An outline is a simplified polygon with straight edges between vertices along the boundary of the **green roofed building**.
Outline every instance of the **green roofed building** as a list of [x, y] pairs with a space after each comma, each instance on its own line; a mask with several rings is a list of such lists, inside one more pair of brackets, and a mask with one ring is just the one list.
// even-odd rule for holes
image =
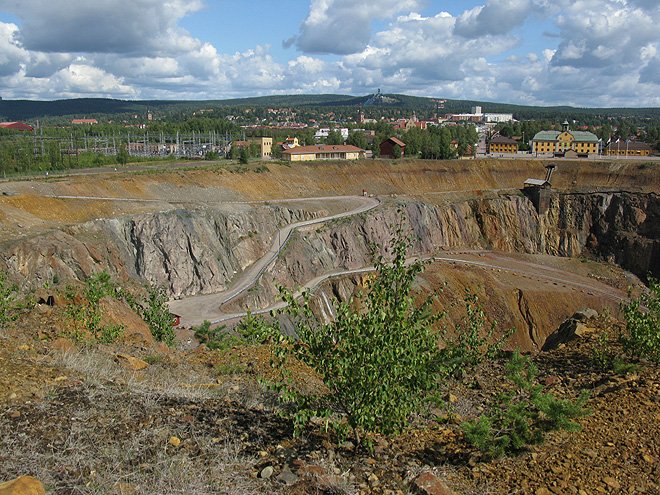
[[572, 151], [580, 155], [597, 154], [599, 146], [599, 140], [597, 136], [590, 132], [582, 131], [569, 131], [569, 123], [565, 121], [562, 125], [562, 131], [542, 131], [536, 134], [531, 141], [532, 145], [532, 153], [550, 153], [563, 155], [568, 151]]

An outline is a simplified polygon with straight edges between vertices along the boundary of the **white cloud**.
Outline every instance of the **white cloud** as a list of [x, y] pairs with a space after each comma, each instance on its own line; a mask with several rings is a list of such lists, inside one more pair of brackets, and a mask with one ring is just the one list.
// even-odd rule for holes
[[534, 11], [534, 6], [531, 0], [489, 0], [483, 5], [466, 12], [458, 17], [455, 28], [455, 33], [461, 36], [469, 38], [479, 38], [485, 35], [503, 35], [507, 34], [514, 28], [522, 25], [530, 14]]
[[284, 43], [288, 45], [295, 43], [298, 49], [306, 53], [315, 54], [332, 54], [345, 55], [359, 52], [366, 47], [371, 37], [372, 29], [371, 23], [376, 18], [386, 18], [401, 12], [416, 10], [426, 3], [424, 0], [312, 0], [309, 14], [300, 27], [300, 34]]
[[82, 95], [93, 97], [101, 97], [107, 94], [121, 95], [125, 98], [134, 98], [137, 92], [129, 86], [123, 84], [122, 80], [97, 68], [85, 65], [84, 58], [71, 65], [68, 68], [60, 70], [51, 77], [52, 90], [58, 94], [67, 97], [76, 97]]
[[175, 53], [193, 49], [200, 43], [177, 25], [178, 21], [186, 15], [201, 9], [203, 5], [200, 0], [169, 0], [164, 2], [156, 0], [3, 0], [4, 9], [21, 19], [20, 39], [23, 47], [30, 50], [54, 53], [117, 53], [132, 54]]
[[[205, 7], [201, 0], [0, 0], [0, 10], [15, 15], [16, 23], [0, 23], [0, 85], [5, 98], [60, 98], [72, 96], [99, 96], [123, 98], [151, 98], [204, 99], [288, 93], [327, 93], [367, 94], [379, 88], [386, 92], [531, 104], [598, 106], [651, 105], [660, 99], [660, 2], [656, 0], [486, 0], [457, 16], [439, 10], [428, 0], [310, 0], [308, 12], [301, 13], [300, 33], [291, 40], [301, 52], [288, 59], [278, 59], [267, 43], [232, 53], [223, 52], [222, 43], [201, 40], [180, 26], [183, 18]], [[526, 38], [537, 25], [539, 37], [533, 42]], [[553, 32], [552, 36], [540, 37], [543, 31]]]
[[12, 23], [4, 23], [0, 22], [0, 76], [5, 76], [14, 74], [21, 70], [21, 65], [27, 62], [29, 58], [29, 54], [16, 43], [15, 38], [19, 31], [17, 26]]

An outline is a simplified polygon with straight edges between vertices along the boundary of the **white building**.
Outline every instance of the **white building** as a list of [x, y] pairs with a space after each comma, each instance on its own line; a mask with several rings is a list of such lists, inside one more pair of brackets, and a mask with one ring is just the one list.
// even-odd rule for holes
[[[320, 128], [315, 134], [315, 139], [318, 140], [322, 138], [326, 138], [328, 137], [330, 132], [330, 128]], [[339, 130], [341, 134], [344, 141], [348, 140], [349, 133], [349, 129], [347, 128], [341, 128]], [[335, 131], [338, 129], [334, 129]]]
[[500, 123], [504, 123], [513, 121], [513, 114], [493, 113], [486, 113], [482, 115], [485, 122]]

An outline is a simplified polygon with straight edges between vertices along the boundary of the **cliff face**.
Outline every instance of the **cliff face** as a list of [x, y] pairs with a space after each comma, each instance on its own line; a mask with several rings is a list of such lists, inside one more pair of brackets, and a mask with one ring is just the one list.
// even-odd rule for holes
[[[328, 271], [360, 268], [369, 263], [370, 245], [381, 245], [382, 254], [387, 254], [391, 225], [396, 225], [405, 217], [404, 231], [418, 239], [414, 244], [414, 253], [437, 253], [444, 249], [493, 249], [508, 252], [538, 253], [562, 256], [593, 256], [617, 263], [643, 277], [650, 271], [660, 275], [660, 198], [655, 194], [597, 193], [593, 194], [558, 194], [553, 196], [548, 213], [539, 216], [527, 197], [515, 195], [461, 202], [444, 208], [423, 203], [410, 203], [400, 211], [394, 207], [384, 208], [347, 219], [338, 220], [299, 232], [262, 281], [259, 289], [249, 293], [253, 304], [264, 307], [276, 293], [274, 283], [295, 286]], [[90, 222], [20, 242], [5, 250], [4, 263], [20, 280], [25, 288], [40, 287], [56, 275], [60, 280], [84, 278], [103, 268], [123, 280], [151, 281], [165, 286], [172, 297], [225, 291], [232, 277], [265, 253], [278, 226], [324, 215], [322, 211], [310, 212], [276, 206], [261, 206], [230, 214], [218, 209], [175, 210]]]
[[660, 274], [660, 198], [655, 194], [599, 193], [595, 194], [558, 194], [553, 196], [549, 212], [540, 216], [526, 197], [515, 195], [493, 199], [473, 200], [443, 208], [421, 203], [408, 204], [401, 212], [393, 208], [379, 210], [345, 222], [335, 222], [315, 231], [301, 232], [273, 272], [278, 282], [297, 285], [324, 271], [356, 269], [368, 263], [371, 244], [381, 246], [381, 253], [386, 255], [390, 234], [389, 225], [398, 225], [402, 217], [406, 218], [404, 230], [418, 240], [414, 244], [414, 252], [418, 254], [436, 253], [443, 249], [492, 249], [501, 251], [573, 257], [594, 257], [616, 263], [643, 278], [649, 271]]
[[270, 247], [272, 234], [279, 226], [325, 215], [324, 211], [309, 212], [301, 209], [290, 209], [277, 206], [263, 206], [245, 209], [242, 213], [227, 214], [218, 209], [176, 210], [89, 222], [21, 242], [7, 251], [4, 261], [8, 269], [16, 275], [24, 288], [35, 288], [53, 280], [55, 274], [60, 280], [75, 279], [84, 280], [90, 275], [103, 269], [123, 280], [148, 281], [165, 286], [172, 297], [223, 291], [234, 275], [263, 255]]
[[650, 272], [660, 276], [660, 197], [655, 194], [600, 193], [596, 194], [563, 194], [553, 198], [551, 208], [547, 216], [541, 218], [546, 247], [544, 253], [562, 256], [589, 256], [615, 263], [643, 278]]

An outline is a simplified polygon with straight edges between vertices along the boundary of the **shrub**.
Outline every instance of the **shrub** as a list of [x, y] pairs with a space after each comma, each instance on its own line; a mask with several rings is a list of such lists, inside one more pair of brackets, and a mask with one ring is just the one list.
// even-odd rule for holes
[[[368, 285], [368, 294], [362, 298], [366, 309], [362, 312], [354, 311], [355, 301], [338, 303], [335, 321], [324, 325], [316, 319], [311, 310], [309, 292], [305, 292], [299, 301], [289, 290], [279, 288], [287, 306], [284, 312], [290, 315], [297, 324], [298, 340], [280, 335], [280, 343], [276, 346], [274, 364], [284, 370], [288, 358], [292, 356], [316, 370], [331, 393], [321, 398], [300, 395], [286, 380], [273, 385], [275, 389], [284, 393], [284, 398], [292, 400], [294, 407], [288, 412], [298, 429], [313, 416], [328, 417], [334, 412], [341, 412], [359, 445], [361, 431], [398, 432], [405, 426], [411, 414], [420, 411], [425, 401], [426, 392], [436, 388], [436, 373], [440, 367], [438, 337], [431, 329], [433, 323], [443, 315], [431, 312], [432, 295], [425, 297], [421, 303], [416, 303], [412, 288], [416, 276], [423, 271], [423, 263], [416, 261], [408, 264], [405, 256], [413, 240], [403, 233], [403, 228], [399, 224], [390, 241], [393, 259], [387, 260], [381, 255], [372, 255], [377, 275]], [[341, 435], [346, 425], [339, 420], [330, 422]]]
[[123, 325], [114, 325], [110, 326], [101, 324], [102, 318], [102, 313], [97, 304], [71, 304], [66, 307], [65, 314], [68, 318], [63, 331], [63, 335], [81, 344], [92, 345], [98, 343], [108, 344], [116, 341], [122, 336], [125, 328]]
[[85, 294], [90, 304], [96, 305], [102, 297], [108, 295], [115, 296], [115, 287], [111, 280], [110, 276], [104, 269], [103, 271], [95, 275], [89, 277], [86, 282], [87, 288]]
[[199, 340], [200, 344], [203, 344], [210, 349], [217, 350], [223, 350], [233, 346], [244, 343], [241, 339], [224, 331], [227, 325], [223, 325], [214, 329], [211, 329], [211, 322], [206, 320], [198, 327], [194, 328], [195, 337]]
[[146, 286], [147, 294], [141, 302], [137, 302], [129, 293], [125, 293], [125, 298], [134, 311], [138, 314], [149, 327], [152, 335], [157, 341], [161, 341], [170, 346], [174, 345], [175, 334], [172, 317], [167, 304], [168, 298], [164, 287], [150, 284]]
[[626, 352], [639, 357], [644, 357], [660, 363], [660, 285], [657, 280], [649, 276], [649, 291], [633, 299], [630, 289], [629, 291], [629, 302], [620, 304], [626, 323], [626, 333], [620, 332], [619, 338]]
[[490, 413], [482, 415], [477, 421], [463, 423], [462, 428], [469, 442], [479, 449], [495, 457], [499, 457], [505, 453], [515, 453], [526, 445], [541, 443], [544, 439], [546, 432], [559, 429], [577, 431], [581, 426], [572, 420], [590, 414], [589, 410], [584, 408], [589, 396], [585, 390], [575, 402], [563, 399], [558, 399], [551, 394], [542, 392], [542, 386], [534, 383], [537, 373], [536, 367], [532, 364], [516, 350], [507, 364], [508, 373], [507, 378], [514, 386], [514, 392], [510, 394], [500, 394], [498, 398], [491, 406]]
[[249, 310], [246, 317], [237, 325], [236, 331], [240, 334], [243, 341], [248, 344], [263, 344], [279, 333], [278, 331], [274, 329], [273, 324], [268, 324], [262, 316], [254, 316]]

